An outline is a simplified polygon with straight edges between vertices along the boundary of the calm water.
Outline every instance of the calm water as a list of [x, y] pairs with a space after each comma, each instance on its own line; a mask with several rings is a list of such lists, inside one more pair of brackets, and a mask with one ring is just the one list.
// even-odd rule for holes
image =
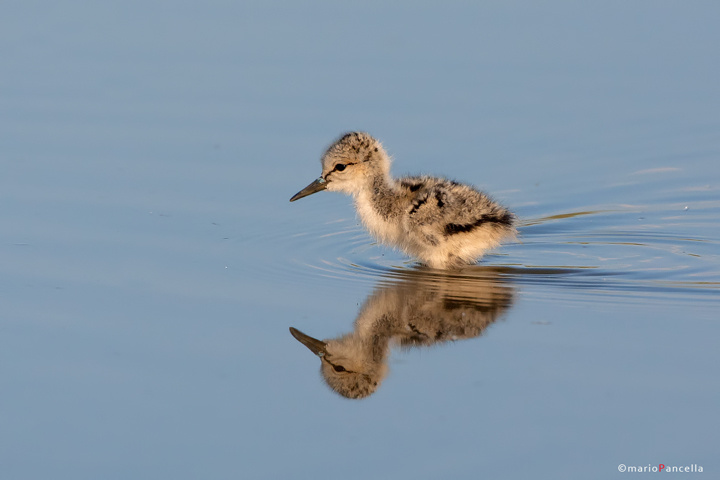
[[[714, 3], [605, 2], [591, 7], [558, 2], [534, 5], [375, 3], [361, 5], [205, 2], [192, 5], [141, 2], [116, 4], [7, 2], [0, 6], [0, 421], [0, 477], [4, 479], [255, 478], [433, 479], [438, 478], [624, 478], [617, 465], [701, 465], [707, 478], [719, 476], [720, 254], [720, 119], [718, 6]], [[503, 246], [472, 267], [448, 274], [423, 268], [401, 254], [379, 246], [359, 226], [349, 198], [325, 192], [290, 205], [289, 197], [319, 175], [319, 155], [335, 135], [360, 128], [380, 138], [394, 158], [393, 172], [441, 174], [479, 185], [516, 212], [522, 220], [520, 241]], [[317, 358], [289, 334], [289, 326], [320, 339], [375, 341], [376, 388], [363, 400], [346, 399], [327, 387]]]

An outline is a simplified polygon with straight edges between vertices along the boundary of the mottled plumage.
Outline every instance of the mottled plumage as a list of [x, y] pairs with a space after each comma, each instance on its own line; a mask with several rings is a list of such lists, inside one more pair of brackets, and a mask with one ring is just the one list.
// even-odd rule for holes
[[389, 174], [390, 160], [381, 143], [368, 134], [359, 132], [352, 132], [344, 135], [329, 147], [321, 159], [322, 176], [293, 197], [293, 201], [321, 190], [340, 191], [354, 196], [357, 213], [365, 227], [382, 243], [398, 248], [433, 268], [452, 268], [473, 263], [488, 249], [497, 245], [503, 240], [515, 238], [514, 215], [485, 194], [470, 186], [442, 178], [426, 176], [406, 177], [395, 179]]

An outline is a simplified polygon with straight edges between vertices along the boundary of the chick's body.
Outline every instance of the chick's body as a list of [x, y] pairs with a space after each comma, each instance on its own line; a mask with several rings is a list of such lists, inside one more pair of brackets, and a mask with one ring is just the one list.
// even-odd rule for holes
[[343, 136], [328, 148], [322, 159], [323, 175], [291, 199], [293, 201], [321, 190], [340, 191], [354, 196], [357, 213], [365, 227], [382, 243], [398, 248], [433, 268], [453, 268], [472, 263], [488, 249], [498, 245], [501, 241], [516, 236], [514, 215], [483, 193], [470, 186], [442, 178], [426, 176], [414, 176], [395, 179], [389, 173], [390, 159], [378, 141], [366, 133], [353, 132]]

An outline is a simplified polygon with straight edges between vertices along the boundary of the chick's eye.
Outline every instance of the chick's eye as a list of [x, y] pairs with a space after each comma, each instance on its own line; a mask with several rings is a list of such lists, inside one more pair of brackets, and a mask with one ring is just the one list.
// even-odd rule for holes
[[334, 368], [335, 371], [338, 372], [343, 372], [347, 370], [343, 367], [344, 366], [339, 365], [335, 365]]
[[342, 172], [344, 169], [345, 171], [346, 165], [344, 164], [338, 164], [335, 166], [335, 170]]

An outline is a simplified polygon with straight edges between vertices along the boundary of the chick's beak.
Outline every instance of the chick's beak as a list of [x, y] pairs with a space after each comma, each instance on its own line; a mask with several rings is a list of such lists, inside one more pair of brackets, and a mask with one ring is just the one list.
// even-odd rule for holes
[[309, 336], [292, 327], [288, 328], [295, 339], [296, 339], [304, 345], [316, 355], [323, 357], [326, 353], [326, 343]]
[[320, 177], [296, 194], [290, 199], [290, 203], [304, 197], [308, 196], [312, 194], [327, 189], [327, 184], [326, 180]]

